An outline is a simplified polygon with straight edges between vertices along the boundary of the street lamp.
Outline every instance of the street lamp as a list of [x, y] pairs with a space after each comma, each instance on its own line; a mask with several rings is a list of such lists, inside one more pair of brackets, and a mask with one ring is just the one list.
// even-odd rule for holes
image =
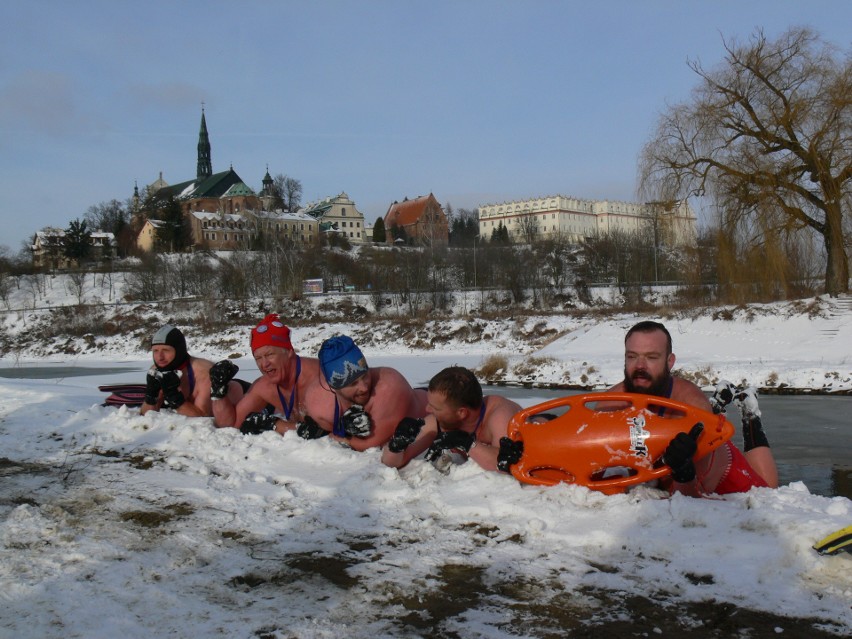
[[476, 234], [473, 239], [473, 244], [474, 252], [473, 250], [474, 262], [474, 288], [477, 289], [477, 262], [476, 255], [477, 241], [480, 237], [480, 235]]

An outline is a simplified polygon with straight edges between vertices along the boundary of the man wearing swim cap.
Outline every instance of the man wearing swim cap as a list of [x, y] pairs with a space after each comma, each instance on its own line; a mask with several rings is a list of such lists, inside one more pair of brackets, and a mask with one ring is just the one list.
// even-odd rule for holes
[[350, 337], [342, 335], [326, 339], [321, 346], [318, 356], [323, 383], [335, 399], [331, 406], [322, 405], [321, 410], [310, 414], [324, 430], [331, 431], [334, 438], [359, 451], [381, 446], [390, 439], [400, 421], [405, 417], [418, 418], [425, 417], [426, 391], [412, 389], [407, 380], [395, 369], [388, 367], [369, 367], [362, 352]]
[[259, 434], [272, 430], [283, 435], [286, 431], [296, 429], [311, 414], [333, 405], [333, 398], [321, 387], [319, 379], [319, 364], [316, 358], [301, 357], [294, 352], [290, 337], [290, 330], [281, 320], [278, 314], [269, 314], [256, 326], [252, 329], [250, 345], [252, 353], [261, 375], [236, 405], [224, 400], [213, 402], [222, 404], [222, 409], [216, 420], [216, 426], [240, 428], [244, 434]]
[[425, 458], [441, 467], [446, 464], [471, 459], [486, 470], [496, 470], [501, 438], [506, 437], [509, 421], [521, 408], [517, 403], [498, 395], [483, 396], [481, 385], [472, 371], [464, 367], [454, 366], [443, 369], [431, 379], [428, 386], [427, 417], [423, 420], [402, 420], [382, 452], [382, 462], [387, 466], [401, 468], [426, 450]]
[[[152, 356], [154, 363], [148, 372], [146, 379], [146, 395], [140, 410], [140, 414], [163, 408], [174, 410], [178, 413], [189, 417], [214, 416], [215, 407], [211, 401], [211, 386], [210, 371], [213, 363], [206, 359], [190, 356], [187, 350], [185, 337], [179, 329], [168, 324], [158, 330], [152, 338]], [[242, 396], [242, 388], [233, 381], [227, 389], [232, 402], [237, 402]]]
[[[673, 490], [694, 496], [716, 493], [722, 494], [746, 491], [752, 487], [778, 487], [778, 478], [774, 458], [765, 435], [747, 410], [756, 411], [759, 419], [756, 400], [753, 391], [742, 393], [739, 403], [743, 405], [743, 425], [746, 436], [745, 454], [729, 442], [700, 459], [693, 459], [699, 431], [692, 433], [681, 433], [674, 438], [663, 456], [663, 461], [672, 467]], [[631, 392], [666, 397], [712, 412], [714, 407], [698, 386], [689, 381], [670, 374], [675, 362], [670, 334], [663, 324], [652, 321], [642, 321], [633, 326], [626, 334], [624, 380], [612, 388], [610, 392]], [[735, 399], [733, 392], [724, 388], [730, 396], [723, 399], [713, 398], [719, 413], [725, 403]]]

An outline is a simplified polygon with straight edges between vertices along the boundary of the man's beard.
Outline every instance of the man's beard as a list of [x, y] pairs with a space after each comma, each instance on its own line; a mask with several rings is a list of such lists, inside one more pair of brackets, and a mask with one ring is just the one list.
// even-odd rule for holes
[[[627, 392], [644, 394], [668, 398], [671, 380], [671, 371], [667, 368], [663, 374], [657, 378], [654, 378], [644, 371], [637, 371], [632, 379], [629, 377], [625, 367], [624, 376], [624, 387]], [[651, 381], [651, 384], [647, 388], [635, 386], [633, 379], [640, 378]]]

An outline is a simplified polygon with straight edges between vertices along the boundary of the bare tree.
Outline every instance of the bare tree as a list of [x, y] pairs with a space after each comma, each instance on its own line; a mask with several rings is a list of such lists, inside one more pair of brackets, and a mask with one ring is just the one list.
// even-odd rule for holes
[[534, 243], [539, 234], [539, 225], [534, 213], [527, 213], [518, 218], [519, 230], [519, 237], [522, 238], [525, 243], [530, 244]]
[[273, 180], [275, 189], [278, 195], [283, 201], [285, 210], [291, 212], [295, 212], [300, 206], [302, 194], [302, 184], [298, 179], [282, 174], [277, 174]]
[[640, 158], [641, 187], [645, 193], [663, 201], [710, 194], [724, 216], [723, 227], [747, 220], [756, 220], [759, 231], [790, 233], [809, 228], [820, 235], [826, 252], [825, 289], [831, 295], [849, 291], [849, 269], [844, 241], [844, 226], [848, 228], [852, 186], [852, 56], [841, 57], [809, 29], [795, 28], [770, 42], [759, 29], [745, 45], [724, 41], [725, 63], [709, 72], [698, 62], [688, 63], [700, 80], [690, 101], [667, 108]]
[[82, 270], [72, 270], [67, 275], [67, 279], [66, 283], [70, 293], [76, 297], [78, 305], [82, 305], [85, 299], [87, 288], [86, 284], [87, 272]]

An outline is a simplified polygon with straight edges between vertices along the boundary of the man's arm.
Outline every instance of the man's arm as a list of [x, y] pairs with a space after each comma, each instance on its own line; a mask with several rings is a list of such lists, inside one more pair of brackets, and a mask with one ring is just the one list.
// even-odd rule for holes
[[345, 440], [348, 445], [355, 450], [362, 451], [370, 448], [383, 446], [391, 437], [400, 421], [405, 417], [414, 417], [418, 418], [424, 416], [408, 414], [411, 406], [415, 404], [413, 392], [407, 381], [393, 369], [384, 369], [382, 373], [382, 378], [376, 385], [374, 396], [369, 400], [367, 412], [372, 423], [372, 430], [369, 436], [363, 438], [359, 437], [353, 437]]
[[414, 441], [403, 450], [399, 452], [394, 452], [390, 450], [390, 442], [384, 446], [381, 459], [382, 463], [390, 467], [397, 468], [401, 468], [407, 465], [411, 460], [427, 450], [434, 440], [437, 435], [437, 423], [433, 415], [426, 415], [424, 423]]
[[484, 437], [475, 441], [468, 453], [468, 457], [473, 460], [484, 469], [493, 471], [497, 471], [497, 460], [500, 447], [500, 439], [507, 435], [508, 425], [515, 414], [521, 410], [520, 405], [509, 400], [504, 400], [494, 409], [487, 416], [482, 426]]

